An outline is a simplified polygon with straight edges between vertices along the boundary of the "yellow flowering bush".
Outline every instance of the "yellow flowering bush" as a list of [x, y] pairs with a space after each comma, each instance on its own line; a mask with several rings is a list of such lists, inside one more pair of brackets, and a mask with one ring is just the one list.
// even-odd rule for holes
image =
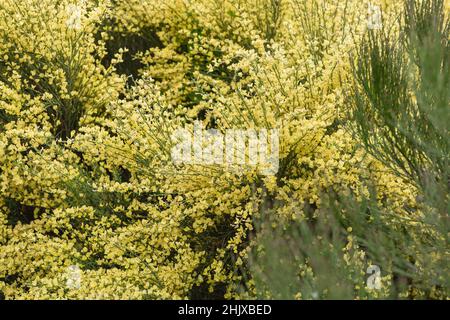
[[[417, 188], [367, 152], [352, 135], [348, 123], [349, 104], [345, 97], [351, 86], [353, 52], [367, 32], [367, 7], [371, 1], [283, 0], [61, 0], [0, 0], [0, 298], [13, 299], [137, 299], [254, 298], [257, 292], [248, 264], [254, 249], [258, 247], [258, 220], [270, 213], [275, 230], [284, 220], [288, 224], [327, 214], [327, 199], [323, 193], [353, 194], [359, 202], [372, 194], [369, 185], [376, 186], [375, 203], [393, 213], [396, 226], [408, 227], [411, 214], [420, 216]], [[262, 175], [258, 167], [191, 163], [179, 164], [172, 162], [173, 136], [180, 127], [192, 133], [200, 122], [201, 129], [215, 129], [220, 132], [239, 129], [277, 129], [279, 134], [279, 166], [276, 175]], [[355, 298], [389, 297], [392, 277], [386, 269], [381, 290], [365, 290], [366, 268], [372, 264], [370, 255], [354, 240], [350, 230], [343, 244], [342, 268], [352, 269], [346, 275], [355, 285]], [[384, 14], [382, 23], [393, 26], [403, 1], [387, 0], [378, 2]], [[295, 267], [301, 277], [316, 277], [308, 264], [299, 263]], [[428, 229], [412, 228], [413, 238], [427, 236]], [[306, 298], [294, 290], [289, 298]]]

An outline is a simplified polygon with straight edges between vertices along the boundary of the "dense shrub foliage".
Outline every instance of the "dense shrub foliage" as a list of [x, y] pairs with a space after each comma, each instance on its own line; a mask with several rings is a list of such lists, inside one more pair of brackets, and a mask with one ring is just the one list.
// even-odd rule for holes
[[[376, 3], [383, 11], [383, 30], [367, 29], [367, 7], [375, 1], [281, 0], [0, 0], [0, 299], [114, 299], [247, 298], [448, 298], [448, 141], [449, 71], [448, 2], [424, 0], [422, 8], [410, 1], [385, 0]], [[279, 169], [276, 175], [263, 175], [253, 166], [177, 164], [172, 161], [173, 133], [181, 127], [192, 131], [196, 120], [206, 129], [279, 129]], [[381, 289], [368, 288], [366, 269], [373, 264], [381, 266]], [[79, 269], [79, 286], [67, 285], [74, 265]]]

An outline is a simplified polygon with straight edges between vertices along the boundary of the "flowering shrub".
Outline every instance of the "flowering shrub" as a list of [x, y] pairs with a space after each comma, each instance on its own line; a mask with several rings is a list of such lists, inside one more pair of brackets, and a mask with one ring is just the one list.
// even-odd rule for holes
[[[269, 214], [272, 228], [293, 224], [326, 215], [330, 206], [328, 195], [354, 196], [357, 204], [374, 194], [376, 206], [387, 209], [395, 218], [386, 222], [394, 228], [408, 228], [422, 213], [417, 186], [367, 151], [352, 134], [349, 113], [351, 105], [346, 96], [353, 84], [352, 55], [368, 31], [366, 12], [370, 1], [284, 0], [116, 0], [56, 1], [46, 0], [0, 1], [0, 297], [10, 299], [118, 299], [252, 298], [260, 294], [249, 263], [258, 244], [259, 232], [258, 222]], [[172, 135], [181, 127], [192, 133], [198, 120], [205, 129], [227, 130], [248, 129], [279, 129], [279, 165], [277, 174], [263, 176], [256, 167], [172, 162], [171, 152], [176, 142]], [[366, 289], [366, 269], [372, 262], [371, 253], [353, 239], [349, 230], [342, 246], [343, 258], [337, 265], [358, 289], [351, 298], [389, 297], [393, 279], [389, 274], [382, 278], [382, 291]], [[387, 0], [379, 3], [383, 11], [383, 23], [397, 33], [395, 20], [404, 7], [402, 1]], [[309, 264], [295, 262], [292, 267], [300, 274], [315, 277]], [[434, 230], [411, 228], [412, 238], [432, 237]], [[411, 286], [403, 294], [409, 297], [422, 297], [428, 294]], [[293, 290], [288, 298], [303, 298], [301, 290]], [[447, 297], [442, 287], [438, 297]], [[77, 270], [77, 281], [73, 280], [73, 270]]]

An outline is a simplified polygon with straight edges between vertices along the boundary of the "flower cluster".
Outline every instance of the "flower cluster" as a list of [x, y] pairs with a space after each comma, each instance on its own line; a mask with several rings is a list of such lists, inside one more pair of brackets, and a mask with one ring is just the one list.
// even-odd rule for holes
[[[284, 0], [116, 0], [77, 1], [27, 0], [20, 1], [0, 0], [0, 298], [18, 299], [170, 299], [250, 296], [254, 287], [245, 267], [254, 244], [256, 222], [266, 211], [283, 219], [301, 220], [322, 213], [323, 192], [351, 193], [360, 198], [369, 195], [367, 181], [377, 186], [377, 198], [381, 206], [388, 206], [400, 217], [407, 217], [416, 206], [416, 189], [366, 153], [352, 137], [348, 124], [345, 96], [351, 71], [351, 52], [367, 29], [366, 13], [370, 1]], [[171, 160], [172, 134], [182, 127], [192, 131], [198, 120], [204, 128], [222, 131], [236, 129], [279, 129], [279, 168], [276, 174], [263, 176], [253, 167], [232, 168], [198, 163], [178, 164]], [[358, 289], [365, 286], [365, 272], [371, 261], [349, 235], [343, 258]], [[378, 3], [383, 8], [385, 24], [396, 17], [400, 1], [386, 1]], [[379, 297], [389, 295], [390, 276], [382, 278], [383, 290], [366, 292], [360, 296]], [[80, 272], [76, 286], [69, 285], [72, 265]], [[300, 265], [299, 273], [310, 274], [308, 265]]]

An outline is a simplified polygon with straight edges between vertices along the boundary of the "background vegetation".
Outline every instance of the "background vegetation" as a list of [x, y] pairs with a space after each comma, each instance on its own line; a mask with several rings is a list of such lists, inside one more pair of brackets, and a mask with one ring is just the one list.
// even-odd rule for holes
[[[441, 0], [332, 1], [322, 0], [38, 0], [0, 0], [0, 299], [197, 299], [236, 298], [329, 299], [420, 298], [447, 299], [449, 295], [448, 243], [449, 183], [449, 99], [450, 95], [449, 2]], [[191, 131], [196, 120], [213, 129], [280, 129], [280, 166], [277, 175], [261, 176], [257, 167], [190, 164], [176, 165], [171, 161], [172, 133], [181, 126]], [[368, 3], [382, 8], [382, 29], [368, 29]], [[368, 266], [376, 265], [382, 270], [376, 288], [370, 287]], [[74, 267], [79, 268], [79, 286], [69, 285]]]

